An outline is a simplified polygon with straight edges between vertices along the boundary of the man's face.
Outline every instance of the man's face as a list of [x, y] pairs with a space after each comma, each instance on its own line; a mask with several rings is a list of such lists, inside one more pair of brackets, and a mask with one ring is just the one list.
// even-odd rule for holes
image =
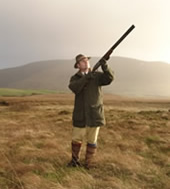
[[90, 64], [88, 58], [85, 58], [80, 61], [79, 62], [77, 65], [77, 66], [80, 70], [81, 71], [85, 71], [89, 69], [90, 68]]

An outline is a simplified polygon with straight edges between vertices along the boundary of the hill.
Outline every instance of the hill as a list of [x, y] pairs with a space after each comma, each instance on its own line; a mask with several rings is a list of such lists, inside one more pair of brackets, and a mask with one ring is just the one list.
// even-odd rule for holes
[[[162, 62], [148, 62], [129, 58], [117, 57], [112, 57], [108, 62], [112, 69], [115, 73], [115, 81], [109, 86], [105, 87], [105, 92], [113, 93], [121, 95], [134, 96], [170, 96], [170, 90], [169, 86], [170, 78], [170, 65]], [[0, 88], [5, 88], [28, 89], [44, 89], [62, 91], [69, 91], [68, 87], [69, 80], [72, 75], [78, 70], [73, 69], [74, 60], [50, 60], [48, 61], [43, 61], [31, 63], [23, 66], [12, 68], [4, 69], [0, 70]], [[96, 63], [99, 58], [93, 57], [91, 60], [92, 67]]]

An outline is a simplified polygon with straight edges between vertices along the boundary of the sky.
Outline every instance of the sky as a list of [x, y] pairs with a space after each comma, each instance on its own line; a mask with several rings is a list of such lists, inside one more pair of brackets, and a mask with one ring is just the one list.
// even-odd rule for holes
[[170, 13], [169, 9], [170, 5], [170, 0], [0, 0], [0, 69], [4, 68], [13, 67], [36, 61], [59, 59], [74, 59], [77, 54], [81, 53], [90, 56], [102, 56], [122, 35], [133, 23], [136, 27], [119, 46], [115, 50], [112, 55], [127, 57], [149, 61], [162, 61], [170, 64], [170, 23], [169, 25]]

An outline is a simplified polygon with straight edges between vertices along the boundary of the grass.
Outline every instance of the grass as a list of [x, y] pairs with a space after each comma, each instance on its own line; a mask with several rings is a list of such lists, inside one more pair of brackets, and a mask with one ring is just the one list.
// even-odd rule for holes
[[0, 96], [10, 96], [8, 97], [13, 96], [28, 96], [33, 95], [48, 94], [54, 94], [57, 92], [53, 90], [28, 90], [14, 89], [4, 88], [0, 88]]
[[147, 136], [146, 139], [146, 143], [149, 147], [150, 146], [154, 144], [159, 144], [161, 142], [161, 138], [158, 136]]
[[[161, 188], [165, 189], [169, 189], [170, 183], [170, 132], [170, 116], [169, 107], [165, 107], [165, 103], [147, 101], [140, 104], [131, 100], [131, 107], [129, 107], [129, 101], [124, 101], [122, 106], [122, 99], [112, 100], [112, 104], [105, 101], [105, 112], [107, 125], [101, 128], [98, 141], [98, 150], [96, 160], [98, 165], [97, 169], [87, 170], [83, 168], [69, 168], [65, 165], [70, 161], [71, 155], [70, 145], [71, 141], [73, 100], [73, 96], [69, 94], [58, 94], [50, 96], [48, 95], [24, 97], [0, 97], [0, 101], [8, 102], [7, 106], [0, 104], [0, 147], [1, 151], [0, 166], [0, 188], [7, 189], [27, 189], [31, 188], [38, 189], [54, 188], [59, 189], [118, 189], [157, 189]], [[85, 143], [81, 155], [81, 160], [83, 163], [85, 154]]]

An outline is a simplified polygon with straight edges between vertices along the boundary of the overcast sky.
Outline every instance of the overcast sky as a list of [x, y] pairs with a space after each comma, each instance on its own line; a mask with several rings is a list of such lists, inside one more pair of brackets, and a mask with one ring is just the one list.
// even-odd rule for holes
[[114, 52], [113, 56], [122, 56], [151, 61], [164, 61], [170, 64], [170, 26], [169, 22], [170, 16], [170, 0], [0, 0], [0, 68], [12, 67], [29, 63], [35, 61], [53, 59], [73, 59], [77, 54], [82, 53], [89, 56], [102, 56], [108, 48], [112, 46], [133, 23], [136, 27]]

